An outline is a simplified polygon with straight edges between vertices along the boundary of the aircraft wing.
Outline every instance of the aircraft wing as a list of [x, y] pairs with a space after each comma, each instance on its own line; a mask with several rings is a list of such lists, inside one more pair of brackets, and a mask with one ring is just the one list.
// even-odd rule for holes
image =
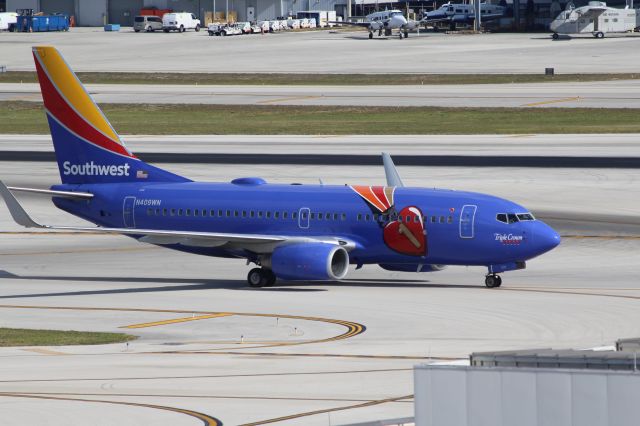
[[481, 21], [489, 21], [502, 18], [503, 16], [504, 18], [504, 14], [500, 13], [496, 13], [492, 14], [486, 14], [481, 16]]
[[418, 22], [422, 24], [427, 24], [443, 22], [450, 22], [453, 18], [449, 16], [446, 17], [442, 17], [434, 18], [424, 17], [419, 21]]
[[338, 24], [356, 26], [366, 28], [370, 27], [371, 22], [358, 22], [338, 21], [329, 21], [329, 23], [334, 24]]
[[195, 247], [214, 247], [227, 246], [232, 249], [244, 249], [260, 253], [269, 253], [279, 244], [287, 242], [322, 242], [344, 246], [348, 250], [355, 248], [355, 243], [334, 237], [327, 238], [319, 237], [254, 234], [246, 234], [203, 232], [125, 228], [89, 227], [59, 226], [42, 225], [31, 218], [4, 183], [0, 180], [0, 195], [4, 200], [14, 221], [20, 225], [29, 228], [38, 228], [42, 229], [111, 234], [120, 234], [133, 236], [142, 242], [161, 245], [178, 244]]

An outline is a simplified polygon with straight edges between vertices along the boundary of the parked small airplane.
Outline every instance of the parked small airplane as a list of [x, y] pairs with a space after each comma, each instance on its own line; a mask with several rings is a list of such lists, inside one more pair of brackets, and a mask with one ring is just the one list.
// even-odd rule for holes
[[399, 30], [398, 34], [400, 39], [408, 37], [408, 31], [417, 28], [419, 22], [415, 21], [408, 21], [400, 10], [389, 10], [385, 11], [375, 12], [366, 16], [365, 18], [365, 22], [350, 22], [346, 21], [332, 22], [338, 24], [357, 26], [367, 28], [369, 32], [369, 39], [373, 39], [373, 34], [377, 31], [379, 36], [383, 35], [388, 36], [392, 36], [392, 30], [398, 29]]
[[550, 24], [550, 29], [553, 33], [553, 39], [558, 39], [560, 34], [579, 34], [590, 33], [597, 38], [604, 38], [606, 33], [622, 33], [632, 31], [640, 26], [640, 16], [637, 10], [628, 8], [622, 9], [607, 7], [606, 3], [597, 1], [590, 1], [588, 5], [576, 9], [572, 2], [568, 4], [566, 9], [557, 16]]
[[[452, 4], [450, 2], [442, 5], [439, 9], [426, 13], [419, 22], [422, 24], [431, 24], [441, 22], [448, 22], [451, 30], [455, 30], [456, 24], [472, 24], [475, 19], [474, 6], [470, 4]], [[502, 6], [484, 3], [481, 3], [480, 8], [482, 22], [498, 19], [504, 16], [505, 8]]]
[[[124, 234], [142, 242], [191, 253], [219, 257], [244, 259], [259, 266], [248, 273], [248, 284], [256, 287], [273, 285], [276, 280], [340, 280], [347, 275], [349, 265], [377, 264], [386, 270], [416, 272], [439, 271], [446, 265], [475, 265], [488, 267], [485, 283], [486, 287], [500, 287], [502, 280], [498, 273], [525, 268], [525, 261], [549, 251], [560, 243], [559, 235], [521, 206], [504, 199], [476, 193], [405, 187], [390, 157], [383, 154], [387, 186], [268, 184], [259, 177], [237, 178], [228, 183], [196, 182], [143, 162], [127, 149], [113, 128], [56, 49], [52, 47], [33, 47], [33, 53], [62, 183], [49, 189], [9, 188], [0, 181], [0, 192], [14, 220], [22, 226], [52, 230]], [[91, 227], [41, 225], [32, 219], [13, 196], [11, 190], [48, 195], [58, 208], [99, 225]]]

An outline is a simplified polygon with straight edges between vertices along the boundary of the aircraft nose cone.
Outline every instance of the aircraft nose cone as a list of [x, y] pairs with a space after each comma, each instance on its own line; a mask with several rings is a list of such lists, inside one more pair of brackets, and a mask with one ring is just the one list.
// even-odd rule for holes
[[561, 241], [560, 235], [553, 229], [549, 226], [541, 222], [540, 222], [534, 238], [536, 250], [540, 254], [547, 252], [553, 249], [559, 245]]

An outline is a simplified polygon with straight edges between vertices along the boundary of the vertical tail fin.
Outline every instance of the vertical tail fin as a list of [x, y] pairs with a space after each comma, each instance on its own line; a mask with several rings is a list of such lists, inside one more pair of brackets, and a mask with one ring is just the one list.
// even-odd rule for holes
[[62, 182], [71, 184], [132, 182], [150, 181], [169, 182], [182, 182], [188, 179], [144, 163], [128, 150], [105, 116], [86, 91], [78, 78], [55, 48], [48, 46], [35, 46], [33, 50], [33, 54]]

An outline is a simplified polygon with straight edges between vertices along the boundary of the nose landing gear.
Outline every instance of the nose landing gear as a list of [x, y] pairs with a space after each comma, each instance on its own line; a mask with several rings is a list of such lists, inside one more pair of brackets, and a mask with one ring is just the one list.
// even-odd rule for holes
[[499, 275], [495, 274], [490, 274], [486, 276], [485, 280], [485, 284], [487, 288], [496, 288], [501, 286], [502, 282], [501, 278]]
[[256, 288], [263, 287], [269, 287], [274, 285], [276, 281], [276, 277], [274, 273], [269, 269], [263, 268], [254, 268], [249, 271], [247, 278], [248, 284], [252, 287]]

